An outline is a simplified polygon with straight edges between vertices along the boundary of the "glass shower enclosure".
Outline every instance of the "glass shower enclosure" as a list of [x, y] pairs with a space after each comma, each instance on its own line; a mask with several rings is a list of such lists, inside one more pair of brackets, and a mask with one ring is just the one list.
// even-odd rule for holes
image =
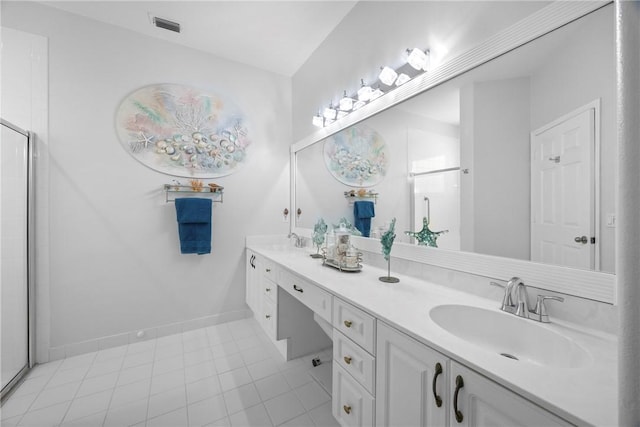
[[34, 301], [31, 297], [31, 253], [33, 246], [30, 242], [32, 235], [32, 175], [30, 133], [0, 118], [1, 130], [0, 149], [0, 281], [1, 345], [0, 349], [1, 371], [0, 377], [2, 384], [1, 398], [5, 398], [10, 389], [24, 376], [31, 366], [31, 340], [33, 326], [30, 315], [33, 311], [29, 305]]

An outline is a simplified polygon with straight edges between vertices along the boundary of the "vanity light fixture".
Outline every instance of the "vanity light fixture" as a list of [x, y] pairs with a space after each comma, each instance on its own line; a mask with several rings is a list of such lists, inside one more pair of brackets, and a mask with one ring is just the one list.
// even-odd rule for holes
[[323, 115], [325, 119], [330, 120], [335, 120], [337, 116], [337, 112], [336, 109], [334, 109], [332, 104], [330, 104], [329, 107], [325, 108], [323, 112]]
[[319, 111], [313, 118], [312, 120], [312, 124], [317, 127], [323, 127], [324, 125], [324, 119], [322, 115], [321, 115]]
[[349, 97], [346, 92], [346, 90], [345, 89], [343, 97], [339, 102], [339, 109], [343, 112], [347, 112], [352, 110], [353, 108], [353, 98]]
[[380, 96], [384, 95], [384, 92], [378, 87], [372, 92], [371, 97], [371, 101], [380, 97]]
[[406, 50], [408, 54], [407, 63], [413, 68], [418, 71], [422, 70], [426, 71], [428, 67], [429, 61], [429, 54], [430, 54], [429, 50], [423, 51], [417, 48], [412, 49], [408, 49]]
[[400, 86], [412, 79], [405, 73], [400, 73], [395, 81], [395, 85], [398, 86]]
[[387, 66], [383, 66], [385, 67], [381, 67], [381, 71], [378, 77], [381, 82], [388, 86], [391, 86], [396, 80], [398, 76], [397, 72], [391, 68]]
[[365, 103], [369, 101], [371, 97], [372, 89], [372, 88], [364, 83], [363, 79], [361, 79], [361, 86], [357, 93], [358, 99], [360, 101]]

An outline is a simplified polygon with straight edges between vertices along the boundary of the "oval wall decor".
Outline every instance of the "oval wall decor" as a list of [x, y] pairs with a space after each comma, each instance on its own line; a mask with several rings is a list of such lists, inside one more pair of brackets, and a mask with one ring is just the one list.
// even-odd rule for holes
[[339, 181], [348, 185], [364, 187], [369, 187], [379, 184], [385, 178], [389, 160], [386, 144], [378, 132], [364, 125], [357, 125], [336, 133], [327, 139], [324, 144], [324, 160], [330, 174]]
[[116, 128], [122, 146], [137, 160], [146, 166], [159, 172], [176, 176], [206, 178], [216, 178], [234, 173], [246, 161], [247, 149], [251, 143], [243, 114], [230, 102], [217, 95], [204, 93], [194, 88], [176, 84], [157, 84], [140, 88], [128, 95], [119, 106], [116, 116]]

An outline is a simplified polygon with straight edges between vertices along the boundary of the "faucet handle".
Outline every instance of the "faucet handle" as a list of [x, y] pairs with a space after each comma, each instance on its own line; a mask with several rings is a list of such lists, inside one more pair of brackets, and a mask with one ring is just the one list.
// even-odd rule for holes
[[501, 310], [505, 311], [509, 311], [514, 304], [513, 303], [511, 293], [511, 289], [509, 288], [509, 284], [505, 285], [502, 284], [497, 282], [491, 281], [490, 280], [490, 285], [498, 287], [504, 288], [505, 292], [503, 298], [502, 304], [501, 306]]
[[549, 319], [545, 303], [545, 300], [553, 300], [561, 302], [565, 302], [563, 297], [554, 296], [538, 295], [536, 305], [534, 310], [532, 314], [534, 315], [533, 319], [543, 323], [549, 323]]

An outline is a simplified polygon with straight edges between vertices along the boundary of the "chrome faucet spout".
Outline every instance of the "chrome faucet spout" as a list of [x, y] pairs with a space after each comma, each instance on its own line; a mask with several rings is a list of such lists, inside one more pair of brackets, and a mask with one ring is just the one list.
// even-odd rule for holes
[[292, 239], [290, 238], [295, 237], [295, 247], [300, 248], [304, 247], [304, 237], [300, 236], [299, 236], [295, 233], [291, 232], [293, 233], [289, 233], [288, 238], [288, 239]]

